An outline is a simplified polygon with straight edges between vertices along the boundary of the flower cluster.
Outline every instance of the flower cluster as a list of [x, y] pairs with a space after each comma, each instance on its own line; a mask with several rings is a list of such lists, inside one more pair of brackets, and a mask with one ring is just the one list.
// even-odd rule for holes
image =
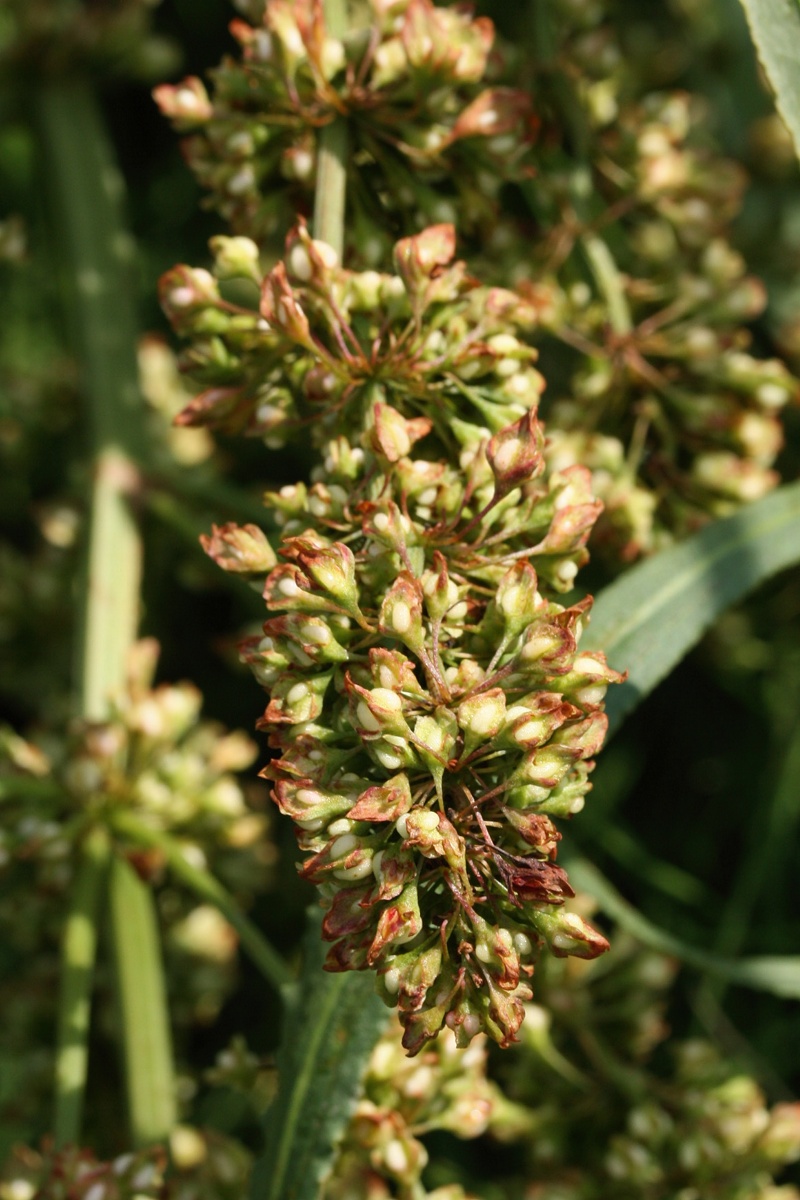
[[[76, 850], [88, 828], [106, 825], [141, 874], [156, 883], [163, 880], [165, 861], [161, 850], [131, 844], [129, 833], [114, 835], [114, 814], [134, 815], [143, 826], [172, 835], [193, 867], [210, 866], [244, 903], [271, 883], [275, 849], [269, 837], [267, 818], [234, 774], [251, 764], [257, 749], [247, 736], [199, 719], [200, 693], [189, 684], [151, 686], [157, 648], [150, 640], [137, 645], [127, 692], [118, 698], [106, 722], [75, 722], [66, 740], [40, 732], [40, 745], [27, 741], [7, 729], [0, 729], [0, 784], [4, 797], [4, 826], [0, 839], [0, 874], [4, 890], [0, 902], [0, 931], [9, 960], [16, 965], [1, 995], [7, 1020], [0, 1034], [0, 1054], [14, 1054], [17, 1086], [0, 1099], [0, 1121], [15, 1123], [45, 1102], [51, 1086], [51, 1053], [42, 1048], [38, 1030], [53, 1023], [58, 967], [56, 948], [63, 931], [63, 899], [73, 882]], [[177, 1022], [185, 1026], [212, 1019], [235, 983], [236, 938], [218, 911], [172, 888], [162, 890], [160, 915], [168, 933], [170, 975], [180, 977], [179, 1001], [173, 1009]], [[19, 1053], [20, 1044], [34, 1047], [28, 1055]]]
[[782, 361], [755, 354], [747, 325], [765, 308], [766, 291], [730, 243], [732, 222], [740, 207], [745, 180], [741, 168], [712, 150], [700, 101], [687, 93], [643, 91], [633, 56], [623, 54], [615, 28], [598, 4], [555, 4], [553, 85], [539, 80], [537, 112], [543, 121], [536, 180], [526, 190], [539, 235], [523, 260], [519, 235], [506, 226], [511, 276], [524, 295], [537, 300], [548, 335], [559, 343], [561, 357], [573, 361], [564, 395], [556, 396], [546, 414], [557, 465], [580, 462], [592, 468], [595, 487], [607, 507], [597, 532], [615, 556], [625, 562], [765, 494], [779, 481], [773, 466], [782, 444], [780, 409], [798, 395], [798, 384]]
[[184, 144], [190, 167], [211, 194], [211, 202], [236, 231], [260, 240], [308, 210], [317, 171], [316, 131], [339, 119], [345, 120], [356, 166], [348, 199], [352, 209], [351, 230], [360, 258], [373, 265], [385, 257], [387, 221], [401, 231], [455, 218], [469, 227], [487, 223], [494, 215], [501, 181], [521, 172], [530, 141], [528, 95], [516, 89], [484, 85], [495, 33], [489, 18], [474, 19], [464, 6], [436, 7], [431, 0], [369, 0], [369, 23], [352, 27], [339, 39], [327, 29], [321, 0], [270, 0], [256, 25], [236, 19], [230, 29], [241, 48], [241, 59], [226, 59], [215, 72], [212, 97], [197, 77], [156, 89], [156, 100], [178, 129], [189, 134]]
[[[620, 679], [599, 654], [578, 651], [590, 600], [564, 607], [551, 597], [572, 587], [599, 506], [579, 465], [545, 478], [546, 442], [535, 412], [542, 383], [531, 351], [511, 332], [532, 315], [510, 292], [476, 287], [454, 256], [454, 230], [440, 225], [396, 244], [394, 276], [343, 271], [302, 226], [289, 236], [286, 257], [262, 282], [260, 313], [248, 316], [253, 358], [273, 356], [261, 390], [212, 388], [191, 404], [183, 419], [262, 433], [267, 406], [270, 440], [307, 427], [322, 459], [309, 485], [288, 486], [265, 497], [283, 527], [279, 564], [269, 570], [263, 592], [271, 616], [244, 655], [271, 697], [260, 724], [277, 756], [266, 768], [279, 809], [294, 819], [306, 859], [301, 873], [319, 886], [329, 907], [323, 933], [331, 941], [330, 970], [375, 968], [385, 1001], [398, 1004], [412, 1054], [448, 1023], [463, 1046], [481, 1029], [505, 1045], [516, 1036], [538, 947], [591, 958], [606, 949], [606, 940], [561, 903], [572, 893], [564, 873], [554, 862], [559, 835], [551, 819], [579, 812], [606, 725], [601, 705], [608, 683]], [[272, 551], [256, 527], [223, 526], [206, 539], [206, 550], [225, 568], [255, 575], [271, 568]], [[189, 333], [218, 314], [233, 324], [211, 278], [197, 307], [180, 303], [188, 268], [177, 268], [165, 281], [166, 308]]]
[[[486, 85], [494, 70], [491, 23], [460, 8], [436, 8], [429, 0], [373, 1], [370, 22], [339, 39], [329, 36], [318, 0], [295, 6], [274, 0], [256, 6], [255, 25], [233, 22], [243, 58], [225, 61], [216, 73], [213, 99], [197, 78], [156, 90], [162, 109], [185, 131], [188, 160], [235, 231], [259, 242], [309, 208], [320, 128], [345, 118], [353, 144], [348, 235], [359, 262], [382, 267], [388, 256], [387, 228], [402, 231], [434, 221], [455, 220], [465, 234], [481, 226], [494, 264], [506, 260], [508, 280], [538, 318], [528, 340], [558, 350], [569, 371], [566, 394], [551, 398], [547, 414], [555, 470], [576, 463], [592, 468], [594, 489], [606, 506], [596, 537], [616, 562], [630, 561], [770, 490], [778, 480], [773, 464], [783, 441], [779, 410], [799, 392], [797, 382], [780, 360], [755, 354], [746, 324], [764, 309], [765, 290], [729, 242], [745, 181], [741, 168], [710, 150], [701, 104], [684, 92], [647, 92], [622, 51], [612, 24], [598, 4], [554, 4], [551, 59], [533, 81], [540, 136], [532, 148], [528, 92]], [[209, 368], [236, 378], [236, 354], [207, 313]], [[532, 216], [526, 222], [501, 210], [498, 190], [510, 179], [519, 182]], [[175, 279], [177, 293], [204, 292], [203, 272]], [[217, 256], [247, 256], [257, 276], [251, 243], [233, 248], [229, 238]]]
[[[585, 1089], [572, 1087], [573, 1103], [563, 1095], [556, 1113], [553, 1094], [548, 1100], [542, 1094], [501, 1114], [495, 1132], [506, 1140], [536, 1131], [527, 1175], [536, 1182], [536, 1200], [623, 1200], [635, 1194], [661, 1200], [798, 1200], [800, 1191], [790, 1184], [776, 1187], [775, 1176], [800, 1157], [800, 1105], [783, 1102], [770, 1107], [755, 1080], [722, 1061], [710, 1043], [689, 1040], [675, 1045], [676, 1068], [666, 1080], [638, 1069], [629, 1078], [636, 1081], [637, 1095], [633, 1102], [614, 1095], [610, 1079], [588, 1096]], [[547, 1078], [557, 1094], [566, 1092], [557, 1071], [529, 1062], [534, 1074], [528, 1091], [543, 1087]], [[581, 1128], [591, 1119], [596, 1122], [593, 1135], [584, 1146], [580, 1161], [574, 1149], [580, 1144], [577, 1123], [569, 1118], [580, 1092]]]
[[[354, 1197], [453, 1200], [484, 1194], [483, 1180], [466, 1178], [426, 1192], [422, 1174], [439, 1181], [442, 1164], [425, 1136], [444, 1129], [468, 1140], [485, 1136], [505, 1145], [504, 1164], [492, 1178], [491, 1195], [512, 1200], [524, 1194], [540, 1200], [626, 1200], [633, 1195], [662, 1200], [799, 1200], [797, 1188], [776, 1186], [775, 1176], [800, 1155], [800, 1105], [782, 1103], [769, 1107], [755, 1081], [719, 1059], [711, 1046], [698, 1040], [677, 1043], [673, 1069], [653, 1070], [653, 1052], [669, 1033], [663, 1014], [677, 964], [647, 950], [615, 929], [612, 953], [599, 964], [569, 959], [551, 963], [539, 987], [541, 1004], [528, 1005], [520, 1043], [492, 1063], [482, 1037], [460, 1054], [446, 1035], [411, 1062], [402, 1059], [399, 1026], [393, 1022], [374, 1050], [365, 1074], [362, 1096], [350, 1122], [324, 1192], [325, 1200]], [[585, 911], [587, 899], [579, 896], [574, 904]]]
[[180, 1125], [174, 1129], [170, 1141], [169, 1167], [164, 1149], [160, 1147], [123, 1153], [108, 1161], [99, 1160], [89, 1149], [71, 1146], [58, 1150], [48, 1144], [38, 1151], [23, 1145], [16, 1146], [0, 1170], [0, 1200], [168, 1200], [239, 1200], [246, 1188], [251, 1156], [238, 1142], [216, 1131]]
[[0, 1177], [0, 1200], [75, 1200], [92, 1200], [100, 1195], [110, 1200], [163, 1200], [166, 1156], [160, 1148], [122, 1154], [110, 1161], [100, 1161], [89, 1151], [74, 1146], [59, 1150], [51, 1148], [38, 1152], [20, 1145], [12, 1153], [4, 1165]]
[[349, 1124], [329, 1178], [322, 1193], [324, 1200], [349, 1200], [366, 1195], [381, 1200], [395, 1194], [403, 1200], [424, 1196], [428, 1200], [465, 1200], [466, 1194], [458, 1183], [424, 1192], [421, 1177], [430, 1156], [421, 1137], [435, 1130], [445, 1130], [463, 1139], [475, 1139], [488, 1129], [494, 1110], [505, 1102], [498, 1088], [487, 1079], [487, 1050], [485, 1038], [477, 1038], [468, 1049], [460, 1053], [451, 1034], [445, 1034], [417, 1059], [410, 1061], [403, 1055], [400, 1025], [393, 1021], [374, 1049], [365, 1074], [362, 1095]]
[[19, 70], [29, 78], [32, 69], [40, 74], [48, 72], [58, 73], [89, 65], [94, 69], [154, 80], [174, 69], [180, 54], [172, 42], [151, 32], [152, 0], [116, 0], [113, 4], [91, 5], [55, 5], [48, 0], [9, 0], [4, 6], [4, 21], [0, 37], [0, 60], [6, 69]]
[[631, 1187], [668, 1190], [683, 1185], [683, 1195], [736, 1200], [796, 1200], [800, 1193], [792, 1186], [775, 1188], [773, 1174], [800, 1156], [800, 1105], [785, 1102], [768, 1109], [763, 1093], [752, 1078], [735, 1073], [731, 1065], [723, 1062], [710, 1044], [698, 1041], [680, 1043], [676, 1049], [677, 1067], [674, 1078], [657, 1096], [629, 1110], [623, 1131], [611, 1137], [600, 1180], [584, 1181], [574, 1199], [628, 1194]]
[[68, 862], [75, 814], [83, 821], [97, 819], [117, 809], [136, 812], [148, 825], [174, 834], [195, 857], [217, 856], [224, 872], [225, 854], [235, 856], [238, 881], [246, 887], [263, 877], [266, 818], [251, 807], [233, 774], [251, 765], [257, 750], [242, 732], [225, 733], [217, 724], [199, 720], [201, 694], [192, 684], [151, 686], [159, 648], [153, 640], [140, 641], [132, 652], [127, 691], [114, 701], [108, 720], [101, 722], [75, 721], [67, 742], [47, 754], [13, 736], [4, 738], [2, 762], [18, 781], [21, 775], [38, 782], [41, 795], [38, 814], [23, 800], [19, 821], [8, 820], [3, 844], [7, 857], [37, 857], [43, 864]]
[[[593, 963], [555, 962], [540, 990], [541, 1007], [532, 1005], [526, 1017], [521, 1046], [499, 1064], [504, 1107], [494, 1109], [490, 1131], [504, 1142], [522, 1142], [526, 1157], [525, 1176], [541, 1200], [624, 1200], [633, 1195], [672, 1200], [799, 1200], [796, 1187], [775, 1185], [775, 1176], [800, 1157], [800, 1105], [780, 1103], [770, 1107], [755, 1080], [721, 1059], [710, 1044], [695, 1040], [676, 1043], [671, 1070], [655, 1069], [654, 1052], [670, 1032], [663, 1015], [677, 964], [645, 949], [615, 929], [612, 952], [597, 971]], [[518, 1179], [501, 1194], [520, 1195]]]

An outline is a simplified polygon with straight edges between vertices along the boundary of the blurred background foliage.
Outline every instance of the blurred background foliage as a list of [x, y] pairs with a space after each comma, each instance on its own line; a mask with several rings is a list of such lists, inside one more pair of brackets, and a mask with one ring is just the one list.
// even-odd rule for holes
[[[725, 615], [702, 644], [636, 713], [600, 757], [587, 809], [565, 837], [566, 848], [585, 851], [636, 909], [687, 942], [729, 954], [796, 954], [800, 903], [796, 874], [800, 804], [800, 572], [777, 578], [740, 608]], [[157, 681], [190, 679], [202, 696], [203, 716], [233, 729], [252, 730], [261, 694], [236, 657], [236, 639], [257, 623], [261, 603], [204, 558], [196, 537], [214, 521], [258, 519], [260, 491], [303, 477], [307, 466], [296, 448], [267, 457], [258, 443], [169, 430], [184, 388], [163, 345], [170, 336], [156, 299], [157, 279], [176, 262], [206, 263], [208, 238], [221, 230], [182, 159], [177, 139], [150, 97], [152, 83], [203, 72], [235, 45], [226, 29], [232, 13], [225, 0], [166, 0], [146, 12], [138, 5], [100, 47], [84, 40], [126, 187], [143, 335], [140, 363], [154, 450], [143, 502], [145, 561], [142, 632], [162, 644]], [[0, 710], [5, 725], [57, 755], [57, 732], [74, 714], [71, 696], [76, 590], [89, 485], [85, 415], [64, 321], [59, 261], [34, 123], [35, 93], [54, 68], [52, 29], [20, 45], [18, 7], [7, 1], [0, 13], [0, 564]], [[747, 171], [749, 183], [734, 235], [751, 271], [766, 282], [770, 302], [753, 327], [755, 346], [765, 355], [781, 352], [795, 371], [800, 369], [800, 194], [796, 162], [757, 68], [738, 0], [674, 0], [655, 6], [620, 0], [611, 6], [624, 53], [641, 61], [650, 88], [683, 88], [706, 97], [713, 136]], [[270, 1089], [269, 1059], [278, 1038], [278, 1002], [213, 913], [190, 902], [156, 863], [152, 869], [163, 917], [185, 1119], [258, 1146], [258, 1111]], [[33, 1146], [47, 1132], [63, 854], [45, 827], [25, 827], [25, 811], [0, 780], [4, 819], [0, 855], [0, 1157], [17, 1141]], [[786, 1101], [800, 1089], [800, 1028], [796, 1006], [764, 993], [726, 987], [687, 969], [679, 972], [663, 1016], [671, 1038], [708, 1037], [725, 1059], [756, 1077], [771, 1101]], [[266, 792], [250, 768], [237, 783], [271, 833], [255, 879], [242, 877], [243, 857], [231, 862], [227, 885], [245, 895], [253, 919], [290, 960], [295, 952], [309, 893], [295, 875], [290, 824], [271, 820]], [[106, 1158], [126, 1149], [118, 1099], [119, 1073], [112, 1049], [115, 1013], [101, 972], [100, 1015], [93, 1032], [88, 1141]], [[449, 1181], [468, 1168], [473, 1188], [481, 1171], [509, 1169], [504, 1149], [469, 1151], [437, 1134], [432, 1184]], [[511, 41], [524, 40], [523, 8], [489, 0], [479, 6]], [[787, 437], [780, 464], [784, 479], [796, 479], [800, 457], [798, 413], [785, 413]], [[122, 6], [99, 2], [86, 5], [87, 30]], [[26, 7], [46, 26], [60, 6], [44, 0]], [[497, 1058], [498, 1078], [514, 1077], [514, 1061]], [[668, 1051], [655, 1051], [655, 1073], [670, 1071]], [[243, 1034], [251, 1054], [229, 1048]], [[602, 586], [603, 570], [595, 566], [592, 586]], [[152, 34], [145, 40], [135, 28], [146, 21]], [[234, 1080], [238, 1052], [244, 1091]]]

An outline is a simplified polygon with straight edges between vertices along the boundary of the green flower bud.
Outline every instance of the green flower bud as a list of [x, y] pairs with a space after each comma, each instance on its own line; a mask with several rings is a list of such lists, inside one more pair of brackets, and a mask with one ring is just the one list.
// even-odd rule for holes
[[514, 424], [506, 427], [491, 438], [486, 449], [486, 456], [494, 475], [496, 496], [500, 498], [529, 480], [537, 477], [544, 470], [543, 437], [541, 426], [533, 411], [529, 411]]
[[550, 911], [540, 910], [533, 914], [533, 923], [540, 935], [544, 938], [552, 952], [558, 957], [570, 955], [582, 958], [591, 959], [605, 952], [609, 947], [608, 940], [576, 913], [555, 909]]
[[400, 573], [394, 585], [390, 588], [381, 604], [379, 626], [381, 632], [402, 642], [417, 654], [425, 648], [426, 632], [422, 620], [423, 594], [419, 581], [406, 571]]
[[209, 243], [214, 259], [214, 271], [216, 278], [223, 280], [239, 278], [250, 279], [259, 286], [262, 275], [260, 267], [258, 246], [251, 239], [244, 237], [227, 237], [219, 235], [212, 238]]
[[327, 672], [314, 676], [300, 675], [295, 671], [290, 671], [279, 677], [271, 687], [271, 698], [263, 717], [257, 723], [257, 728], [268, 728], [274, 724], [281, 723], [298, 724], [315, 720], [322, 714], [325, 695], [332, 678], [332, 672]]
[[238, 526], [234, 523], [227, 523], [222, 526], [212, 525], [212, 536], [201, 535], [200, 542], [206, 553], [224, 570], [237, 573], [258, 574], [268, 571], [276, 565], [276, 556], [265, 535], [258, 527], [252, 524]]

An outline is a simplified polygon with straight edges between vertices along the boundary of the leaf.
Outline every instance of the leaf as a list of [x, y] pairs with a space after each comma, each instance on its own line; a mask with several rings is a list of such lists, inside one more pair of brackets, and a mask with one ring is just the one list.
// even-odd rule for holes
[[140, 331], [134, 289], [138, 269], [135, 246], [127, 232], [121, 209], [124, 189], [104, 127], [101, 108], [87, 83], [67, 73], [36, 89], [35, 99], [43, 153], [43, 177], [53, 200], [52, 228], [63, 256], [67, 289], [63, 306], [81, 368], [82, 390], [92, 442], [92, 494], [85, 576], [80, 601], [82, 636], [80, 688], [82, 715], [96, 721], [107, 718], [109, 696], [125, 685], [128, 651], [136, 635], [140, 615], [141, 541], [132, 497], [138, 489], [137, 463], [143, 459], [146, 441], [144, 411], [139, 390], [136, 348]]
[[177, 1122], [176, 1093], [168, 1009], [159, 926], [153, 893], [125, 858], [113, 856], [110, 870], [109, 893], [115, 981], [120, 1018], [131, 1141], [136, 1148], [167, 1141]]
[[800, 8], [796, 0], [741, 0], [759, 58], [775, 94], [776, 105], [794, 140], [796, 150], [800, 155]]
[[711, 524], [682, 543], [634, 567], [599, 594], [593, 610], [592, 621], [582, 643], [586, 648], [603, 650], [614, 667], [628, 670], [628, 681], [609, 690], [606, 706], [612, 731], [619, 727], [624, 717], [638, 705], [699, 640], [718, 615], [776, 572], [800, 561], [800, 482], [784, 487], [730, 517]]
[[730, 982], [770, 992], [783, 998], [800, 999], [800, 956], [758, 956], [734, 960], [719, 956], [684, 942], [679, 938], [652, 923], [622, 897], [596, 867], [582, 859], [571, 859], [567, 865], [571, 882], [594, 897], [602, 910], [639, 941], [657, 952], [675, 957], [699, 970], [719, 976]]
[[256, 1163], [251, 1190], [252, 1200], [317, 1200], [320, 1184], [331, 1165], [337, 1143], [355, 1106], [367, 1060], [388, 1019], [388, 1011], [375, 993], [373, 973], [349, 972], [334, 974], [322, 970], [326, 948], [321, 939], [319, 913], [312, 909], [306, 936], [304, 968], [287, 1013], [278, 1059], [279, 1091], [266, 1116], [266, 1144], [264, 1156]]

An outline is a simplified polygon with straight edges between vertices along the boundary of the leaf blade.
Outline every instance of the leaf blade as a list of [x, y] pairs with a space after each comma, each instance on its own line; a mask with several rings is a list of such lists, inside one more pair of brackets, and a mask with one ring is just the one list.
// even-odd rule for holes
[[595, 898], [601, 909], [641, 943], [660, 953], [675, 957], [698, 970], [716, 975], [732, 983], [770, 992], [783, 998], [800, 999], [800, 956], [759, 956], [737, 959], [729, 959], [692, 945], [654, 924], [622, 897], [598, 869], [584, 859], [571, 859], [568, 864], [570, 879], [579, 889], [587, 891]]
[[796, 151], [800, 156], [800, 7], [795, 0], [741, 0], [758, 56], [775, 94], [776, 106], [792, 136]]
[[287, 1013], [278, 1059], [280, 1089], [266, 1116], [266, 1149], [254, 1172], [250, 1200], [317, 1200], [320, 1184], [334, 1156], [335, 1146], [356, 1103], [364, 1068], [376, 1041], [388, 1019], [388, 1012], [375, 992], [373, 974], [360, 972], [326, 973], [321, 969], [326, 949], [321, 939], [319, 914], [315, 910], [310, 914], [303, 971]]
[[603, 650], [614, 667], [628, 670], [628, 681], [611, 689], [605, 706], [613, 732], [624, 718], [669, 672], [700, 639], [717, 616], [775, 573], [800, 561], [800, 482], [782, 488], [729, 517], [711, 524], [687, 540], [634, 567], [598, 595], [583, 643], [587, 649]]
[[109, 874], [109, 907], [113, 945], [114, 973], [119, 1009], [131, 1141], [136, 1148], [167, 1142], [177, 1123], [177, 1106], [169, 1014], [159, 925], [152, 891], [125, 858], [113, 854]]

